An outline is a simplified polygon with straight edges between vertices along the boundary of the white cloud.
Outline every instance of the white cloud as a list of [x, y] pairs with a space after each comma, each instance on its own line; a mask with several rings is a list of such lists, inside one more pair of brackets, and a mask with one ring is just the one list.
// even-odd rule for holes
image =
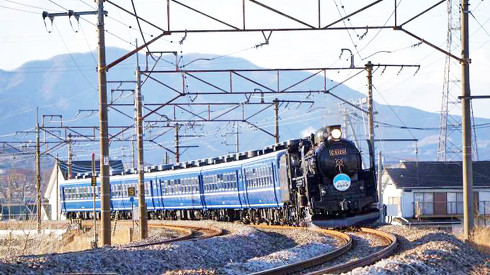
[[430, 145], [438, 144], [439, 142], [439, 136], [437, 135], [432, 135], [424, 138], [420, 141], [418, 142], [418, 146], [421, 147], [427, 146]]

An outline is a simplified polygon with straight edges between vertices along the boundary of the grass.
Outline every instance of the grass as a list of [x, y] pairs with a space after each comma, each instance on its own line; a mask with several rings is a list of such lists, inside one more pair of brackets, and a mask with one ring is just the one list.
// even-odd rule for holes
[[471, 237], [471, 241], [473, 245], [476, 249], [489, 255], [490, 255], [490, 226], [477, 226], [473, 229]]
[[[92, 229], [88, 229], [87, 231], [79, 230], [74, 230], [64, 246], [60, 252], [79, 251], [89, 249], [91, 249], [91, 243], [94, 239], [94, 234]], [[114, 228], [114, 223], [112, 223], [111, 230], [112, 237], [111, 238], [111, 244], [114, 245], [129, 244], [129, 230], [130, 226], [126, 225], [117, 224], [115, 231]], [[102, 246], [100, 226], [98, 223], [98, 246], [101, 247]], [[136, 229], [133, 235], [133, 241], [138, 241], [139, 239]]]
[[[59, 253], [79, 251], [91, 249], [91, 243], [94, 239], [93, 232], [89, 227], [87, 230], [69, 230], [60, 238], [53, 234], [38, 234], [29, 230], [37, 230], [37, 221], [17, 221], [13, 220], [6, 222], [0, 222], [0, 229], [8, 232], [6, 235], [0, 236], [0, 259], [25, 255], [39, 255], [49, 253]], [[132, 225], [118, 223], [115, 227], [113, 222], [110, 231], [114, 230], [111, 240], [112, 245], [129, 244], [129, 229]], [[49, 229], [66, 228], [70, 226], [69, 222], [61, 222], [53, 223], [43, 222], [42, 229]], [[139, 235], [137, 229], [133, 235], [133, 241], [139, 241]], [[100, 234], [100, 224], [98, 224], [99, 241], [98, 246], [102, 246]], [[14, 230], [18, 234], [13, 234]]]
[[[43, 235], [39, 235], [28, 230], [37, 230], [37, 221], [25, 221], [21, 222], [17, 221], [9, 221], [0, 223], [0, 229], [7, 231], [7, 235], [2, 236], [0, 239], [0, 259], [3, 258], [13, 257], [23, 255], [36, 255], [55, 252], [61, 248], [62, 244], [62, 240], [53, 234]], [[58, 223], [59, 224], [47, 224], [42, 227], [42, 229], [54, 229], [63, 225]], [[17, 231], [17, 235], [13, 233]]]

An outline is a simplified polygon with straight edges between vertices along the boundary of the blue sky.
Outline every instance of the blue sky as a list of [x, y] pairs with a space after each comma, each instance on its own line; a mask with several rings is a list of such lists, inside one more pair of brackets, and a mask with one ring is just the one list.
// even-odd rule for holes
[[[385, 64], [418, 64], [423, 67], [416, 73], [412, 68], [379, 70], [374, 74], [375, 100], [385, 104], [406, 105], [433, 112], [440, 111], [443, 83], [444, 55], [400, 31], [381, 30], [286, 32], [274, 32], [267, 46], [253, 47], [265, 41], [261, 33], [189, 34], [183, 40], [184, 34], [168, 35], [150, 47], [154, 51], [178, 51], [185, 58], [186, 54], [201, 53], [242, 57], [260, 66], [271, 68], [332, 67], [349, 67], [350, 61], [346, 52], [339, 58], [342, 48], [347, 48], [354, 52], [354, 63], [361, 67], [368, 61]], [[84, 16], [80, 22], [66, 18], [56, 18], [53, 25], [47, 20], [45, 25], [41, 16], [42, 11], [61, 12], [70, 9], [77, 11], [94, 10], [94, 2], [87, 0], [14, 0], [0, 0], [0, 36], [2, 43], [0, 54], [0, 69], [13, 70], [32, 60], [42, 60], [61, 54], [92, 51], [96, 49], [95, 16]], [[490, 1], [470, 1], [470, 54], [472, 61], [470, 69], [472, 95], [489, 94], [490, 81], [486, 67], [490, 62]], [[106, 18], [107, 45], [131, 50], [136, 39], [142, 41], [135, 20], [122, 11], [107, 3], [106, 8], [110, 16]], [[442, 48], [446, 48], [447, 34], [447, 5], [443, 3], [433, 10], [417, 18], [405, 26], [407, 30]], [[348, 21], [339, 22], [336, 26], [366, 26], [383, 25], [392, 26], [394, 22], [394, 1], [386, 0], [353, 17]], [[241, 0], [215, 1], [192, 0], [183, 2], [233, 24], [241, 26]], [[318, 24], [317, 0], [297, 1], [262, 0], [262, 2], [310, 24]], [[213, 28], [218, 24], [171, 2], [171, 29]], [[374, 1], [352, 0], [322, 0], [322, 24], [327, 24]], [[253, 27], [270, 26], [301, 26], [296, 23], [273, 14], [250, 2], [246, 2], [247, 26]], [[162, 0], [135, 1], [137, 14], [163, 28], [167, 28], [166, 1]], [[398, 22], [406, 21], [437, 2], [422, 0], [398, 1]], [[474, 105], [475, 116], [490, 118], [490, 108], [486, 108], [489, 100], [478, 100]], [[362, 92], [366, 92], [366, 77], [362, 74], [344, 84]], [[332, 72], [328, 77], [338, 81], [344, 81], [352, 72]], [[160, 32], [143, 23], [142, 30], [147, 40]], [[60, 69], [72, 70], [76, 68], [88, 74], [94, 72], [95, 58], [93, 64]], [[453, 78], [457, 78], [461, 71], [454, 59], [452, 65]], [[116, 3], [132, 11], [131, 1], [121, 0]], [[457, 82], [452, 92], [456, 96], [461, 93]], [[454, 114], [460, 115], [460, 108], [450, 110]], [[459, 56], [459, 48], [452, 52]], [[209, 64], [221, 62], [218, 58]]]

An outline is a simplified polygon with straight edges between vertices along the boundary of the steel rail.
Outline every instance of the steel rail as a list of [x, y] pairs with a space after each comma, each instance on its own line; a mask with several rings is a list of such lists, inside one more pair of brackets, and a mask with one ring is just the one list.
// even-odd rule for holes
[[325, 268], [314, 272], [308, 273], [310, 275], [314, 275], [336, 273], [340, 273], [347, 272], [355, 268], [370, 265], [382, 259], [387, 257], [393, 253], [397, 246], [397, 240], [396, 236], [390, 233], [368, 228], [361, 228], [361, 232], [376, 235], [383, 238], [391, 244], [382, 249], [374, 253], [360, 259], [353, 261]]
[[[321, 255], [311, 258], [307, 260], [278, 267], [258, 272], [252, 274], [258, 275], [287, 274], [293, 273], [297, 272], [320, 265], [344, 254], [350, 250], [352, 246], [352, 240], [350, 236], [342, 232], [332, 230], [324, 229], [315, 229], [309, 228], [308, 230], [336, 237], [342, 239], [344, 243], [339, 247], [333, 250]], [[292, 229], [290, 228], [298, 229], [298, 227], [284, 226], [269, 226], [259, 225], [253, 227], [261, 229]]]

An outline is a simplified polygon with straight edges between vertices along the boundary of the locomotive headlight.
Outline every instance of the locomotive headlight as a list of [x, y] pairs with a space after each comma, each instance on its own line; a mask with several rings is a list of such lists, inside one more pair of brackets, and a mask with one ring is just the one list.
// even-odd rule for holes
[[341, 127], [342, 126], [338, 125], [327, 126], [327, 130], [329, 137], [330, 138], [336, 141], [341, 139], [342, 135]]
[[333, 129], [332, 129], [330, 133], [333, 139], [337, 140], [341, 138], [342, 136], [342, 134], [341, 129], [337, 128]]

